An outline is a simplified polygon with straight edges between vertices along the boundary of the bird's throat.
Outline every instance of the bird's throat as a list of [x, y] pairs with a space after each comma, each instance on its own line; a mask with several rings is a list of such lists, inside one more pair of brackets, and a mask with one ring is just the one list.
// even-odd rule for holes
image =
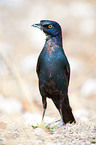
[[62, 36], [60, 35], [54, 36], [56, 37], [50, 37], [52, 36], [48, 35], [46, 37], [46, 42], [50, 40], [56, 44], [57, 45], [61, 46], [62, 48]]

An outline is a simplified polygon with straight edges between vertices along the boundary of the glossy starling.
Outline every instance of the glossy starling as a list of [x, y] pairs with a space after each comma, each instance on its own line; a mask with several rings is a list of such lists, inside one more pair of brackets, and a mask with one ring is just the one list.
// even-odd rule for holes
[[46, 35], [46, 39], [45, 44], [40, 54], [38, 59], [36, 71], [37, 71], [39, 82], [39, 89], [42, 97], [43, 109], [43, 113], [42, 120], [44, 117], [47, 106], [47, 100], [46, 102], [47, 97], [51, 99], [53, 101], [61, 116], [61, 118], [63, 122], [63, 124], [69, 123], [76, 122], [72, 113], [72, 110], [69, 103], [68, 94], [68, 88], [70, 76], [70, 66], [66, 56], [63, 49], [62, 44], [62, 33], [60, 25], [57, 22], [48, 20], [41, 20], [39, 24], [35, 24], [31, 26], [37, 27], [43, 31]]

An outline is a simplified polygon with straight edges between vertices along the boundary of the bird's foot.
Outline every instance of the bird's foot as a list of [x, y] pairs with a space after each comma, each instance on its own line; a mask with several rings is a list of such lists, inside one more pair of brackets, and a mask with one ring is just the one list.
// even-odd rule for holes
[[45, 123], [43, 119], [40, 124], [37, 126], [40, 128], [44, 128], [45, 127]]

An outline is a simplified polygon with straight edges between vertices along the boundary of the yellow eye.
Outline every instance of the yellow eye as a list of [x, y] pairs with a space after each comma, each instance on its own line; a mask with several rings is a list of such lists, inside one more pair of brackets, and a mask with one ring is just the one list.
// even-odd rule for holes
[[48, 28], [52, 28], [52, 27], [51, 23], [49, 26], [48, 24]]

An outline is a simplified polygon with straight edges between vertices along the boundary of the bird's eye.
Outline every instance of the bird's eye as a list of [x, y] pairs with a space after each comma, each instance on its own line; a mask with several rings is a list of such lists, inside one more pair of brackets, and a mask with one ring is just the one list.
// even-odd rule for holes
[[48, 24], [48, 28], [52, 28], [52, 27], [51, 23], [49, 26]]

